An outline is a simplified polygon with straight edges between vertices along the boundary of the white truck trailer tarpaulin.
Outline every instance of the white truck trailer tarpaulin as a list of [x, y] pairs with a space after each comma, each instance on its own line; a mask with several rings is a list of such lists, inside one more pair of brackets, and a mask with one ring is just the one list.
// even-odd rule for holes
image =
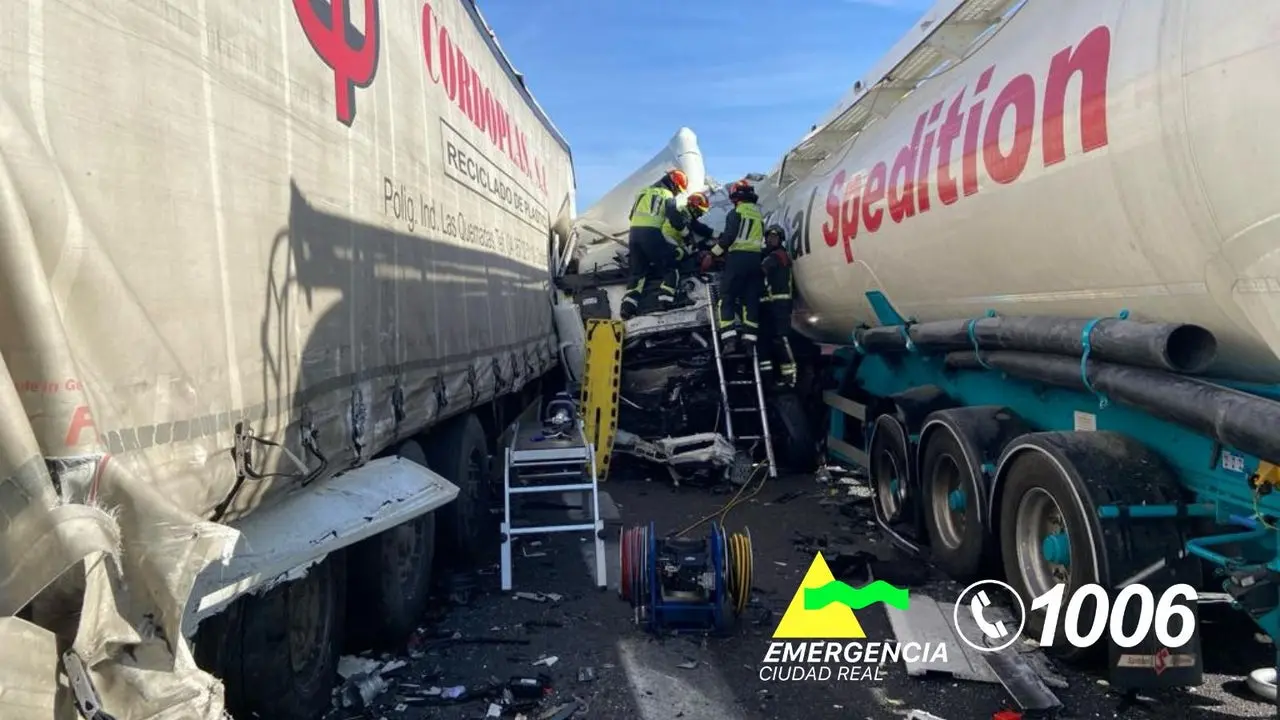
[[[549, 243], [567, 244], [574, 209], [570, 150], [506, 60], [471, 0], [394, 3], [371, 0], [13, 0], [0, 9], [0, 373], [0, 643], [0, 719], [74, 716], [69, 693], [52, 682], [68, 643], [115, 720], [142, 718], [219, 718], [223, 712], [220, 682], [197, 668], [183, 634], [192, 588], [245, 548], [236, 523], [367, 463], [399, 440], [514, 390], [558, 365], [557, 344], [548, 284]], [[449, 501], [458, 490], [453, 490], [414, 512]]]

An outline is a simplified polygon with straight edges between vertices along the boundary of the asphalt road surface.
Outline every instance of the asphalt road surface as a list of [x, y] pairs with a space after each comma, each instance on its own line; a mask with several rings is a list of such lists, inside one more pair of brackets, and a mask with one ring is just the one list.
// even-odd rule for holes
[[[809, 476], [768, 481], [751, 499], [736, 505], [723, 519], [730, 532], [749, 527], [754, 544], [755, 580], [751, 604], [731, 638], [678, 637], [655, 639], [636, 626], [631, 606], [612, 591], [593, 587], [590, 542], [567, 533], [527, 539], [516, 551], [513, 592], [500, 592], [496, 564], [478, 571], [441, 577], [440, 615], [427, 620], [404, 654], [379, 658], [394, 663], [369, 694], [377, 693], [367, 709], [335, 709], [330, 718], [438, 718], [446, 720], [492, 717], [558, 720], [569, 717], [605, 720], [819, 720], [823, 718], [899, 718], [919, 709], [944, 720], [984, 720], [1013, 705], [1000, 684], [929, 677], [908, 677], [901, 663], [882, 666], [879, 680], [763, 682], [758, 674], [772, 633], [820, 545], [837, 578], [864, 583], [866, 572], [937, 599], [953, 602], [961, 590], [920, 561], [897, 553], [873, 526], [868, 506], [843, 487], [821, 485]], [[1206, 720], [1276, 717], [1276, 709], [1253, 697], [1240, 679], [1248, 670], [1271, 663], [1273, 648], [1258, 641], [1252, 627], [1231, 613], [1204, 625], [1206, 680], [1200, 688], [1159, 694], [1127, 707], [1102, 678], [1106, 669], [1055, 667], [1068, 686], [1055, 689], [1065, 718], [1193, 718]], [[602, 485], [616, 504], [624, 527], [655, 521], [660, 534], [683, 529], [724, 505], [732, 493], [698, 488], [674, 488], [663, 478], [648, 480], [619, 468], [616, 478]], [[868, 639], [892, 640], [894, 634], [883, 609], [877, 605], [856, 612]], [[340, 692], [353, 701], [360, 687], [350, 681]], [[532, 690], [511, 680], [524, 677]]]

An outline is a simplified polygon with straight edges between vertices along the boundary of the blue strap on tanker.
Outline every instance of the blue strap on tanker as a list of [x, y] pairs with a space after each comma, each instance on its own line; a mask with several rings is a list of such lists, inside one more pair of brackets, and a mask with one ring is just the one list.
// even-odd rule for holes
[[[1110, 404], [1108, 398], [1102, 393], [1094, 388], [1088, 377], [1087, 365], [1091, 350], [1091, 334], [1099, 321], [1110, 318], [1104, 317], [1099, 317], [1091, 320], [1082, 328], [1081, 339], [1083, 349], [1080, 366], [1081, 379], [1084, 387], [1099, 399], [1099, 409], [1106, 409]], [[1121, 320], [1127, 320], [1130, 312], [1126, 309], [1122, 309], [1116, 317]]]

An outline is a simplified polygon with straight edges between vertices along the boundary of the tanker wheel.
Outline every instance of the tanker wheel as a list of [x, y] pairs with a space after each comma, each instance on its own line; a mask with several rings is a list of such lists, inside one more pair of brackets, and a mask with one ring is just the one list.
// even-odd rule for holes
[[818, 458], [817, 448], [805, 409], [798, 396], [791, 392], [784, 392], [767, 399], [768, 414], [770, 417], [774, 443], [780, 465], [789, 470], [804, 473], [812, 472], [816, 469]]
[[[1045, 453], [1025, 452], [1012, 458], [1006, 472], [1000, 502], [1000, 541], [1006, 578], [1027, 606], [1027, 635], [1039, 639], [1046, 620], [1044, 610], [1030, 611], [1031, 601], [1060, 584], [1066, 585], [1064, 598], [1070, 598], [1075, 591], [1088, 584], [1101, 582], [1091, 560], [1092, 555], [1101, 556], [1101, 548], [1092, 547], [1094, 534], [1078, 499], [1084, 492], [1064, 471], [1071, 472]], [[1075, 648], [1065, 638], [1065, 609], [1060, 616], [1054, 642], [1049, 650], [1056, 656], [1069, 660], [1078, 660], [1094, 652], [1097, 647]], [[1091, 596], [1082, 599], [1080, 618], [1093, 618], [1098, 610], [1097, 600]]]
[[991, 542], [979, 518], [979, 503], [983, 502], [972, 466], [966, 459], [960, 444], [948, 428], [940, 428], [928, 434], [923, 448], [920, 472], [922, 497], [926, 508], [925, 527], [929, 537], [931, 557], [944, 572], [955, 579], [971, 579], [981, 571]]
[[[348, 609], [348, 627], [360, 645], [388, 648], [398, 645], [416, 628], [426, 611], [431, 587], [436, 528], [435, 513], [426, 513], [356, 544], [351, 548], [348, 589], [352, 600]], [[396, 451], [397, 456], [427, 467], [426, 456], [420, 444], [414, 441], [405, 441]]]
[[460, 487], [456, 500], [439, 510], [438, 531], [443, 553], [441, 558], [454, 567], [466, 568], [485, 555], [485, 549], [498, 542], [498, 532], [490, 512], [490, 460], [484, 428], [474, 414], [469, 413], [451, 421], [439, 432], [431, 434], [427, 447], [427, 467]]
[[345, 594], [345, 557], [340, 551], [311, 567], [303, 578], [280, 585], [262, 594], [245, 596], [219, 615], [202, 622], [197, 636], [195, 654], [202, 667], [224, 680], [228, 710], [237, 717], [259, 717], [283, 720], [313, 720], [329, 709], [342, 644]]
[[874, 494], [874, 502], [878, 516], [887, 524], [894, 524], [906, 519], [908, 512], [910, 477], [910, 458], [907, 434], [900, 421], [890, 415], [882, 415], [876, 419], [869, 451], [869, 474]]

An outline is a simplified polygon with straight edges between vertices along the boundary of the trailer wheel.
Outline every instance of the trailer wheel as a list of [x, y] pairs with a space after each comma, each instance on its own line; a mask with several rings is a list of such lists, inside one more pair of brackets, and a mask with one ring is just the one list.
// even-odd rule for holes
[[804, 407], [797, 396], [792, 393], [781, 393], [771, 398], [768, 404], [768, 414], [772, 416], [771, 427], [782, 432], [773, 435], [775, 448], [781, 465], [789, 470], [805, 473], [815, 471], [819, 454]]
[[869, 474], [873, 491], [876, 513], [885, 524], [892, 524], [901, 522], [911, 517], [910, 503], [913, 499], [910, 490], [912, 479], [908, 434], [901, 421], [892, 415], [884, 414], [876, 418], [869, 448]]
[[[348, 626], [361, 647], [390, 648], [402, 642], [413, 630], [426, 612], [431, 586], [435, 544], [436, 521], [434, 512], [424, 514], [356, 544], [350, 550], [349, 591], [356, 602], [349, 603]], [[398, 456], [427, 467], [426, 456], [420, 444], [414, 441], [406, 441], [395, 451]]]
[[942, 410], [929, 414], [921, 428], [917, 463], [925, 526], [933, 559], [950, 577], [967, 580], [992, 576], [988, 572], [998, 570], [998, 540], [991, 535], [988, 505], [990, 486], [987, 463], [994, 463], [1010, 440], [1030, 432], [1030, 428], [1010, 409], [998, 406], [974, 406]]
[[[1028, 606], [1027, 633], [1037, 637], [1045, 625], [1044, 611], [1030, 612], [1030, 601], [1060, 583], [1066, 584], [1067, 597], [1085, 584], [1098, 583], [1108, 591], [1148, 565], [1169, 556], [1183, 545], [1176, 521], [1146, 519], [1124, 523], [1100, 521], [1097, 508], [1103, 505], [1177, 502], [1180, 492], [1162, 461], [1138, 442], [1112, 432], [1049, 432], [1024, 435], [1010, 444], [997, 470], [998, 528], [1006, 578]], [[1075, 648], [1065, 641], [1063, 612], [1052, 652], [1067, 660], [1079, 660], [1107, 647], [1105, 641], [1088, 648]], [[1089, 596], [1081, 605], [1081, 617], [1093, 617], [1097, 601]]]
[[925, 525], [930, 541], [931, 556], [944, 572], [957, 579], [970, 579], [980, 571], [988, 551], [988, 538], [979, 516], [979, 504], [985, 500], [973, 466], [968, 460], [954, 434], [942, 428], [929, 434], [922, 452], [922, 460], [920, 464], [921, 492], [925, 509]]
[[439, 432], [431, 434], [427, 452], [428, 467], [459, 486], [459, 493], [455, 501], [439, 509], [439, 540], [450, 564], [463, 565], [479, 556], [481, 550], [489, 541], [497, 539], [497, 531], [486, 532], [492, 524], [490, 513], [490, 460], [485, 432], [479, 420], [471, 413], [454, 420]]
[[342, 646], [345, 592], [345, 557], [337, 552], [309, 569], [304, 577], [272, 589], [263, 594], [244, 597], [222, 614], [223, 621], [208, 628], [212, 631], [220, 629], [226, 634], [208, 634], [197, 644], [206, 644], [205, 658], [216, 657], [219, 667], [209, 669], [220, 675], [227, 685], [228, 709], [237, 717], [259, 717], [283, 720], [311, 720], [323, 714], [331, 705], [331, 690], [336, 680], [339, 654]]

